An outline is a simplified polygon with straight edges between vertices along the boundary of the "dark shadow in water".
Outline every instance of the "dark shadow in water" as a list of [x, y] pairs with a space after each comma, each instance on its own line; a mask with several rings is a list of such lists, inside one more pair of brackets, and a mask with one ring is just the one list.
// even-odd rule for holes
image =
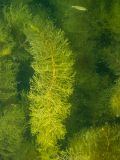
[[31, 62], [29, 61], [24, 61], [20, 63], [19, 67], [19, 71], [17, 75], [17, 83], [18, 81], [17, 85], [18, 93], [21, 93], [22, 91], [29, 92], [30, 88], [30, 80], [33, 75], [33, 69], [31, 67]]

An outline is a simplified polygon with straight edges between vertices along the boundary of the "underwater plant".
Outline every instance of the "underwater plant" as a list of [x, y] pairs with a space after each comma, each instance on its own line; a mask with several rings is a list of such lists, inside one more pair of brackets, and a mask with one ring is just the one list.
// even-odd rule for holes
[[106, 125], [96, 128], [92, 128], [86, 131], [86, 130], [81, 132], [81, 133], [75, 135], [73, 139], [70, 141], [69, 150], [69, 160], [107, 160], [119, 160], [120, 158], [120, 132], [117, 132], [120, 130], [120, 126], [118, 125]]
[[112, 89], [112, 93], [110, 101], [110, 106], [113, 113], [116, 117], [120, 117], [120, 82], [118, 79], [116, 83], [116, 84]]
[[23, 110], [19, 107], [21, 106], [15, 105], [9, 105], [11, 106], [6, 106], [6, 108], [2, 114], [2, 116], [0, 113], [0, 159], [8, 159], [12, 158], [13, 159], [17, 150], [20, 149], [23, 139], [24, 128], [25, 120], [25, 116]]
[[73, 60], [72, 53], [68, 47], [68, 44], [64, 37], [63, 31], [57, 31], [49, 21], [37, 20], [37, 25], [34, 21], [34, 26], [27, 28], [25, 32], [26, 32], [27, 38], [30, 43], [30, 52], [33, 56], [32, 67], [34, 71], [33, 79], [31, 80], [30, 95], [29, 93], [31, 116], [31, 130], [33, 135], [36, 135], [36, 141], [38, 145], [38, 148], [41, 154], [42, 159], [57, 159], [57, 152], [60, 150], [57, 144], [58, 140], [63, 139], [65, 134], [65, 127], [63, 123], [69, 113], [70, 105], [68, 101], [69, 96], [72, 94], [73, 74], [73, 70], [72, 68], [73, 64]]
[[[58, 140], [63, 139], [66, 131], [64, 124], [64, 121], [69, 113], [70, 104], [68, 101], [69, 96], [71, 95], [73, 90], [72, 85], [74, 80], [74, 76], [72, 67], [74, 62], [70, 48], [66, 39], [64, 39], [64, 34], [61, 30], [57, 30], [50, 21], [46, 20], [41, 16], [33, 16], [27, 6], [22, 4], [18, 5], [15, 3], [13, 3], [9, 6], [4, 8], [3, 12], [4, 14], [4, 20], [7, 24], [11, 34], [11, 36], [16, 43], [13, 49], [13, 60], [18, 61], [19, 67], [24, 59], [24, 55], [22, 59], [18, 57], [22, 57], [22, 53], [32, 57], [32, 61], [31, 66], [34, 74], [31, 78], [30, 87], [30, 92], [28, 93], [30, 118], [31, 132], [32, 135], [35, 136], [36, 146], [40, 154], [41, 159], [46, 159], [44, 160], [52, 159], [56, 159], [59, 152]], [[12, 77], [15, 78], [14, 74]], [[30, 61], [28, 57], [28, 62]], [[15, 31], [15, 34], [12, 33]]]
[[119, 84], [120, 66], [120, 49], [119, 45], [120, 39], [120, 25], [119, 20], [120, 4], [119, 0], [103, 0], [99, 1], [95, 0], [29, 0], [0, 0], [0, 91], [0, 160], [91, 160], [120, 160], [120, 136], [119, 132], [120, 128], [120, 88]]
[[2, 57], [1, 59], [0, 57], [0, 101], [3, 102], [4, 102], [13, 97], [15, 98], [17, 94], [16, 82], [16, 78], [15, 76], [17, 65], [16, 66], [10, 58], [6, 58]]

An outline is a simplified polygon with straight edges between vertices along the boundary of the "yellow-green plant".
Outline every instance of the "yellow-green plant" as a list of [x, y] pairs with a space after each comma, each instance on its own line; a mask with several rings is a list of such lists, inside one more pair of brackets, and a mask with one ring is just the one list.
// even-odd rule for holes
[[116, 117], [120, 117], [120, 80], [117, 80], [116, 85], [113, 87], [112, 92], [112, 93], [110, 101], [110, 106], [113, 113]]
[[4, 10], [5, 21], [7, 21], [9, 27], [15, 28], [16, 33], [20, 32], [25, 37], [24, 40], [26, 42], [22, 45], [25, 51], [27, 51], [32, 57], [32, 66], [34, 73], [33, 77], [30, 84], [30, 92], [28, 97], [30, 101], [30, 119], [31, 129], [32, 135], [36, 137], [36, 141], [37, 147], [41, 155], [41, 159], [47, 159], [45, 160], [53, 159], [57, 159], [57, 154], [59, 150], [59, 146], [57, 144], [58, 140], [63, 139], [66, 131], [64, 121], [69, 113], [70, 104], [68, 101], [69, 97], [72, 93], [73, 75], [73, 68], [72, 70], [73, 63], [73, 59], [71, 50], [69, 48], [67, 40], [64, 38], [64, 34], [61, 30], [57, 30], [50, 21], [44, 19], [42, 14], [34, 18], [31, 14], [26, 6], [22, 5], [17, 6], [12, 4], [12, 5]]
[[30, 101], [31, 119], [31, 128], [32, 134], [36, 136], [36, 141], [38, 145], [38, 148], [41, 153], [42, 159], [56, 159], [56, 154], [58, 150], [57, 141], [64, 138], [65, 132], [65, 127], [63, 123], [69, 112], [70, 103], [68, 103], [68, 99], [72, 92], [73, 75], [73, 71], [72, 67], [73, 65], [73, 61], [72, 54], [68, 47], [68, 42], [64, 39], [64, 35], [62, 31], [56, 30], [50, 22], [37, 19], [37, 23], [30, 24], [28, 28], [25, 31], [27, 38], [30, 43], [30, 52], [33, 57], [33, 61], [32, 66], [34, 71], [34, 75], [31, 81], [31, 88], [29, 96]]
[[71, 140], [69, 148], [69, 160], [107, 160], [119, 160], [120, 158], [120, 134], [119, 129], [120, 131], [120, 126], [118, 125], [107, 125], [97, 128], [93, 129], [95, 128], [88, 129], [87, 131], [84, 131], [79, 134], [75, 135], [75, 137]]

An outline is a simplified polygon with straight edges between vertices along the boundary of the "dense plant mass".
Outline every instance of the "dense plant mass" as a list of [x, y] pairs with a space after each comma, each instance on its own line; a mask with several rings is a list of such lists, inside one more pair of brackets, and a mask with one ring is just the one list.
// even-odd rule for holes
[[72, 160], [82, 160], [80, 159], [87, 160], [97, 160], [95, 159], [102, 160], [108, 159], [115, 160], [119, 160], [119, 155], [120, 151], [119, 147], [120, 143], [120, 135], [118, 131], [119, 129], [120, 131], [120, 126], [113, 126], [105, 125], [105, 126], [93, 129], [94, 128], [92, 128], [87, 131], [82, 131], [80, 134], [76, 135], [75, 136], [70, 143], [69, 152], [69, 159]]
[[25, 32], [28, 42], [30, 42], [30, 48], [28, 49], [33, 57], [32, 67], [34, 71], [34, 75], [31, 81], [30, 92], [28, 97], [30, 101], [31, 129], [32, 134], [36, 136], [36, 141], [38, 145], [38, 148], [42, 155], [42, 159], [50, 159], [50, 157], [54, 157], [58, 151], [57, 141], [64, 138], [65, 131], [65, 127], [62, 123], [69, 113], [69, 109], [70, 105], [68, 102], [68, 98], [72, 91], [73, 76], [73, 71], [72, 67], [73, 65], [73, 61], [72, 52], [69, 50], [67, 42], [64, 38], [63, 32], [55, 29], [52, 24], [46, 21], [44, 23], [42, 19], [34, 19], [36, 20], [27, 27], [29, 28], [25, 28]]
[[95, 0], [29, 0], [0, 0], [0, 160], [120, 160], [120, 49], [119, 45], [120, 41], [120, 4], [119, 0], [103, 0], [99, 1]]

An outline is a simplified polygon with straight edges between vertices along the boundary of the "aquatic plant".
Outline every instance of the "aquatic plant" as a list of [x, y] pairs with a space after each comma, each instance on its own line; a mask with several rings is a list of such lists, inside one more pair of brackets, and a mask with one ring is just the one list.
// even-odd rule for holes
[[27, 38], [30, 43], [30, 52], [33, 56], [33, 61], [32, 66], [34, 71], [34, 75], [31, 81], [31, 85], [29, 97], [30, 101], [31, 119], [31, 130], [33, 135], [36, 135], [36, 141], [38, 145], [38, 148], [42, 156], [42, 159], [56, 159], [56, 154], [59, 148], [57, 144], [58, 140], [63, 139], [65, 134], [65, 127], [63, 123], [69, 112], [70, 103], [68, 103], [68, 99], [72, 92], [73, 74], [72, 65], [73, 67], [73, 60], [71, 51], [69, 50], [67, 41], [64, 39], [64, 35], [62, 31], [57, 31], [49, 21], [37, 20], [37, 23], [32, 23], [35, 24], [26, 29]]
[[[68, 103], [68, 99], [72, 92], [73, 74], [72, 65], [73, 67], [73, 60], [72, 53], [69, 48], [67, 40], [64, 39], [64, 34], [61, 30], [57, 30], [50, 21], [46, 20], [39, 16], [34, 18], [29, 11], [27, 7], [22, 4], [16, 7], [15, 8], [16, 4], [13, 4], [9, 7], [5, 8], [4, 13], [4, 18], [10, 28], [14, 28], [17, 34], [22, 32], [23, 38], [24, 36], [25, 45], [23, 45], [25, 51], [31, 55], [32, 59], [32, 66], [34, 73], [33, 78], [31, 78], [30, 88], [30, 92], [28, 96], [30, 103], [30, 119], [31, 129], [32, 135], [36, 137], [36, 144], [39, 151], [42, 159], [56, 159], [59, 148], [57, 144], [58, 140], [63, 139], [65, 134], [65, 127], [63, 123], [69, 113], [70, 104]], [[18, 40], [18, 42], [20, 41], [21, 35]]]
[[21, 143], [22, 145], [23, 135], [25, 119], [24, 113], [20, 106], [16, 105], [8, 105], [10, 106], [6, 106], [6, 108], [0, 117], [0, 158], [2, 159], [6, 159], [13, 158], [17, 150], [20, 149]]
[[110, 101], [110, 106], [114, 115], [117, 117], [120, 117], [120, 80], [117, 80], [116, 85], [113, 87], [112, 92], [111, 98]]
[[10, 58], [6, 58], [2, 57], [4, 58], [0, 58], [0, 101], [3, 102], [7, 101], [9, 99], [10, 101], [10, 98], [15, 99], [15, 98], [17, 94], [17, 89], [16, 78], [16, 74], [17, 64], [16, 66]]
[[[89, 1], [75, 0], [11, 0], [0, 0], [0, 91], [0, 159], [25, 160], [80, 160], [116, 160], [120, 159], [119, 153], [120, 143], [119, 127], [120, 119], [120, 98], [119, 94], [120, 90], [119, 81], [120, 69], [120, 65], [119, 61], [120, 57], [119, 50], [120, 52], [119, 41], [120, 41], [119, 28], [120, 24], [119, 17], [120, 5], [119, 0], [113, 1], [103, 0], [99, 1], [93, 0]], [[76, 10], [86, 11], [87, 8], [88, 12], [80, 12]], [[74, 77], [73, 65], [76, 73]], [[68, 36], [69, 40], [64, 37]], [[71, 48], [69, 47], [70, 42]]]
[[111, 125], [107, 125], [97, 128], [92, 128], [86, 131], [84, 131], [76, 135], [75, 136], [70, 142], [69, 151], [69, 160], [107, 160], [119, 160], [120, 156], [120, 134], [118, 131], [120, 130], [120, 126], [119, 125], [115, 125], [109, 126]]

